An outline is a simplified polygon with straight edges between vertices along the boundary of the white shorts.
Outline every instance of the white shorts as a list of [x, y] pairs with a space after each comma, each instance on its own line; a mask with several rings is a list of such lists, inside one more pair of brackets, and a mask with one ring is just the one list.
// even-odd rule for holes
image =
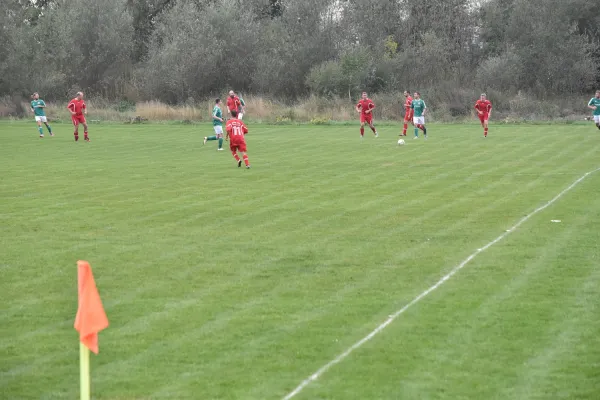
[[243, 118], [243, 116], [244, 114], [240, 112], [239, 114], [238, 112], [238, 119], [242, 120]]
[[216, 135], [221, 135], [223, 134], [223, 130], [222, 125], [216, 125], [215, 124], [214, 129]]
[[414, 118], [413, 116], [413, 124], [415, 125], [419, 124], [424, 125], [424, 116], [420, 116], [420, 117], [415, 116]]
[[35, 121], [37, 122], [41, 122], [46, 123], [47, 121], [47, 117], [45, 116], [35, 116]]
[[600, 123], [600, 115], [594, 115], [593, 118], [594, 116], [594, 121], [596, 124]]

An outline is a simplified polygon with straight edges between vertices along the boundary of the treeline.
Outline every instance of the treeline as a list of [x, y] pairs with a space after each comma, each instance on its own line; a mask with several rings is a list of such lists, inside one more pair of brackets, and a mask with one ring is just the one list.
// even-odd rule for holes
[[206, 98], [233, 88], [239, 91], [293, 101], [309, 95], [355, 99], [360, 91], [395, 93], [407, 88], [424, 91], [460, 114], [478, 91], [485, 90], [506, 97], [521, 93], [540, 99], [588, 93], [600, 84], [600, 6], [589, 0], [396, 0], [13, 0], [4, 0], [0, 15], [0, 96], [26, 95], [37, 90], [47, 99], [64, 99], [77, 90], [110, 99], [131, 101], [158, 100], [171, 104], [180, 104]]

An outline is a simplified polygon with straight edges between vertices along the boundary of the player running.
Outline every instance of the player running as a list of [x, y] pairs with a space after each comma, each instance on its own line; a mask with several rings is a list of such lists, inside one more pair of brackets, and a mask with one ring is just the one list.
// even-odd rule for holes
[[222, 146], [223, 142], [223, 121], [222, 112], [220, 106], [221, 101], [218, 97], [215, 101], [215, 105], [212, 111], [212, 117], [213, 127], [215, 132], [215, 136], [204, 137], [204, 145], [207, 141], [218, 140], [218, 152], [223, 150]]
[[414, 92], [414, 98], [411, 103], [411, 108], [414, 113], [413, 119], [414, 131], [415, 136], [414, 139], [418, 139], [418, 133], [419, 129], [423, 130], [424, 138], [427, 139], [427, 131], [425, 125], [424, 119], [427, 108], [425, 102], [420, 97], [420, 92]]
[[44, 108], [46, 107], [45, 102], [39, 98], [39, 95], [36, 91], [32, 96], [31, 106], [31, 110], [34, 114], [36, 123], [38, 124], [39, 137], [42, 138], [44, 137], [42, 123], [44, 123], [51, 137], [55, 135], [52, 132], [51, 128], [47, 122], [47, 117], [46, 117]]
[[594, 121], [598, 129], [600, 129], [600, 90], [595, 91], [595, 97], [592, 98], [588, 103], [588, 108], [592, 109], [593, 111], [593, 115]]
[[86, 142], [90, 142], [88, 135], [88, 128], [85, 117], [85, 114], [87, 114], [87, 110], [86, 105], [83, 99], [84, 95], [83, 92], [77, 92], [76, 97], [72, 99], [69, 103], [67, 107], [71, 113], [73, 123], [75, 128], [74, 133], [74, 137], [76, 142], [78, 141], [79, 137], [78, 131], [80, 122], [84, 128], [84, 139]]
[[238, 115], [238, 119], [242, 119], [244, 110], [240, 98], [236, 96], [234, 91], [230, 89], [229, 94], [229, 95], [227, 99], [227, 106], [228, 112], [231, 116], [232, 111], [236, 111], [237, 115]]
[[488, 133], [488, 122], [490, 115], [491, 117], [492, 104], [486, 97], [485, 93], [480, 94], [480, 99], [477, 100], [474, 107], [477, 110], [479, 119], [484, 130], [484, 137], [487, 137]]
[[237, 162], [238, 167], [241, 167], [242, 161], [238, 155], [238, 151], [243, 152], [243, 160], [247, 169], [250, 169], [249, 159], [248, 159], [245, 139], [244, 135], [248, 133], [248, 129], [244, 123], [237, 118], [238, 115], [236, 110], [232, 110], [231, 113], [232, 119], [228, 120], [226, 124], [226, 141], [231, 137], [230, 144], [230, 149], [234, 158]]
[[412, 101], [413, 100], [411, 96], [409, 91], [405, 90], [403, 94], [404, 94], [405, 100], [404, 106], [405, 110], [405, 114], [403, 124], [403, 130], [401, 135], [399, 136], [407, 136], [407, 130], [409, 121], [412, 125], [413, 123], [413, 119], [414, 111], [411, 107]]
[[372, 131], [375, 137], [379, 137], [375, 127], [373, 123], [373, 117], [372, 112], [375, 108], [375, 104], [372, 100], [367, 97], [367, 92], [363, 92], [362, 97], [355, 107], [356, 111], [360, 113], [360, 134], [362, 140], [364, 137], [364, 124], [367, 123]]

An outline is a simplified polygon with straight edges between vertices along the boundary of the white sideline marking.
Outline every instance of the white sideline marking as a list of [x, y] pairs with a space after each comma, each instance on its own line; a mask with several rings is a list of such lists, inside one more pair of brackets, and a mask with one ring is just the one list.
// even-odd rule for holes
[[502, 234], [481, 248], [479, 248], [453, 269], [436, 283], [424, 291], [403, 307], [390, 316], [381, 324], [366, 336], [354, 344], [345, 351], [322, 367], [302, 382], [291, 392], [284, 397], [283, 400], [289, 400], [301, 392], [304, 388], [317, 379], [334, 365], [342, 361], [355, 350], [370, 340], [384, 329], [399, 316], [412, 306], [437, 289], [459, 271], [479, 254], [500, 241], [537, 213], [547, 208], [559, 199], [587, 177], [587, 176], [600, 170], [600, 167], [586, 173], [549, 201], [521, 219], [517, 223]]

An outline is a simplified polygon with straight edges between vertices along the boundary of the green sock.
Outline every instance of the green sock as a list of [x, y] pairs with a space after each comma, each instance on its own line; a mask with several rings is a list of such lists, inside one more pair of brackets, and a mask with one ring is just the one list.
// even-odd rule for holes
[[223, 138], [219, 138], [218, 147], [218, 148], [222, 148], [223, 142]]
[[52, 133], [51, 127], [48, 125], [46, 125], [47, 128], [49, 133]]
[[215, 136], [211, 136], [207, 137], [208, 142], [209, 141], [213, 140], [217, 140], [217, 137]]
[[415, 137], [418, 137], [418, 133], [419, 129], [415, 127], [414, 130]]
[[42, 127], [38, 127], [39, 133], [41, 135], [43, 135], [43, 131]]

